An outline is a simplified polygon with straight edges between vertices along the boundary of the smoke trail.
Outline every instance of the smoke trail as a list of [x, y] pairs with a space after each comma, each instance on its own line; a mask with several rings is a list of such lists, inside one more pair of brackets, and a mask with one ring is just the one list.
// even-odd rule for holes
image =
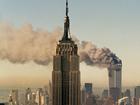
[[52, 59], [52, 55], [53, 56], [55, 51], [55, 47], [57, 43], [58, 38], [59, 40], [59, 34], [60, 36], [62, 32], [61, 31], [59, 28], [54, 30], [53, 32], [44, 31], [38, 30], [34, 30], [32, 26], [33, 25], [28, 24], [24, 25], [20, 28], [18, 28], [18, 29], [8, 24], [0, 24], [0, 58], [3, 59], [7, 59], [12, 62], [15, 63], [24, 63], [32, 60], [33, 61], [39, 64], [45, 65], [49, 63]]
[[120, 59], [112, 52], [111, 51], [110, 49], [106, 48], [98, 48], [93, 44], [91, 42], [83, 41], [82, 42], [80, 45], [80, 50], [79, 48], [80, 52], [79, 50], [80, 58], [81, 58], [80, 61], [84, 61], [87, 65], [91, 65], [100, 67], [107, 68], [111, 66], [109, 65], [119, 65], [117, 64], [121, 65], [122, 63]]
[[[19, 28], [15, 28], [14, 26], [7, 24], [2, 24], [1, 22], [0, 27], [0, 59], [8, 59], [10, 62], [15, 63], [24, 63], [29, 61], [33, 61], [38, 64], [45, 65], [46, 65], [51, 62], [52, 62], [52, 57], [55, 53], [56, 45], [62, 34], [62, 30], [59, 28], [56, 29], [52, 32], [45, 31], [39, 30], [34, 30], [31, 24], [26, 24]], [[120, 63], [121, 62], [118, 57], [114, 54], [107, 48], [102, 48], [100, 49], [98, 48], [93, 44], [90, 42], [84, 41], [80, 43], [79, 44], [79, 54], [81, 59], [79, 60], [82, 62], [84, 62], [89, 65], [95, 65], [101, 67], [108, 67], [112, 62], [116, 63]], [[74, 38], [77, 42], [78, 42], [78, 39]]]

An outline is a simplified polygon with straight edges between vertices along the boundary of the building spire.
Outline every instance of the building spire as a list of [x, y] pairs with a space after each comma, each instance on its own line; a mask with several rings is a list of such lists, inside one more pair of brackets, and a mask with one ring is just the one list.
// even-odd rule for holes
[[69, 39], [69, 34], [68, 36], [69, 32], [70, 23], [69, 19], [68, 12], [69, 7], [68, 9], [68, 0], [66, 0], [66, 15], [64, 25], [64, 33], [61, 41], [67, 41], [71, 39], [70, 37]]
[[68, 0], [66, 0], [66, 16], [68, 16]]

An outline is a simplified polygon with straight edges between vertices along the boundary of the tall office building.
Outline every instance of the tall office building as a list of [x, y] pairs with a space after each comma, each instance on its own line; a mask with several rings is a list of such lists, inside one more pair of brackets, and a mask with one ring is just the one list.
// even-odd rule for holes
[[91, 93], [88, 93], [86, 97], [86, 104], [84, 105], [97, 105], [95, 96]]
[[136, 86], [135, 88], [135, 92], [134, 93], [136, 98], [140, 98], [140, 86]]
[[92, 93], [92, 83], [85, 83], [85, 89], [86, 93]]
[[122, 84], [121, 86], [122, 82], [122, 64], [121, 60], [116, 60], [114, 59], [111, 63], [110, 67], [108, 69], [109, 83], [109, 94], [112, 98], [113, 97], [114, 102], [116, 102], [121, 96], [121, 92]]
[[130, 89], [128, 89], [124, 92], [123, 97], [128, 97], [127, 101], [128, 105], [131, 105], [132, 101], [131, 97], [131, 93]]
[[132, 105], [140, 105], [139, 102], [140, 102], [139, 99], [138, 99], [134, 97], [133, 99], [132, 97]]
[[94, 95], [93, 94], [93, 90], [92, 83], [85, 83], [82, 90], [81, 95], [81, 105], [96, 105], [96, 100]]
[[25, 104], [27, 105], [31, 102], [32, 96], [32, 92], [30, 88], [27, 88], [25, 94]]
[[36, 93], [32, 92], [32, 97], [31, 104], [28, 105], [38, 105], [38, 103], [36, 101]]
[[56, 55], [53, 58], [53, 65], [52, 80], [52, 84], [53, 92], [52, 96], [53, 100], [53, 105], [81, 105], [80, 102], [80, 79], [79, 62], [79, 57], [77, 53], [78, 52], [78, 48], [74, 41], [72, 39], [69, 35], [69, 24], [68, 7], [68, 1], [66, 1], [66, 14], [64, 26], [64, 34], [62, 38], [57, 45], [56, 51]]
[[103, 90], [102, 94], [102, 98], [107, 98], [108, 96], [108, 90], [104, 89], [106, 90]]
[[46, 99], [45, 94], [42, 88], [38, 88], [38, 90], [36, 92], [36, 98], [35, 98], [38, 105], [46, 105]]
[[81, 91], [81, 105], [85, 105], [86, 103], [86, 94], [85, 87], [83, 87], [83, 89]]
[[133, 105], [140, 105], [140, 86], [136, 86], [134, 90], [134, 94]]
[[9, 96], [9, 105], [19, 105], [19, 102], [18, 97], [19, 99], [18, 94], [18, 90], [12, 90]]
[[49, 105], [52, 105], [52, 84], [50, 80], [49, 81], [48, 91], [49, 99]]
[[51, 104], [48, 102], [50, 102], [50, 98], [48, 90], [48, 87], [46, 86], [44, 87], [44, 91], [45, 101], [46, 105], [47, 105]]

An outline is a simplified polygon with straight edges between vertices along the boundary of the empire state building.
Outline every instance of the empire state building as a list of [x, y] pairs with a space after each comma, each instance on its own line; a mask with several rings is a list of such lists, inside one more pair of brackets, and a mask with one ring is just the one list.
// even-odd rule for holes
[[68, 13], [68, 1], [66, 1], [66, 15], [64, 25], [64, 33], [62, 38], [57, 45], [56, 50], [56, 54], [53, 58], [53, 64], [52, 81], [52, 87], [53, 89], [52, 100], [53, 98], [52, 103], [54, 105], [80, 105], [80, 79], [79, 62], [79, 57], [77, 53], [78, 52], [78, 48], [74, 41], [72, 39], [69, 34], [69, 29], [70, 23]]

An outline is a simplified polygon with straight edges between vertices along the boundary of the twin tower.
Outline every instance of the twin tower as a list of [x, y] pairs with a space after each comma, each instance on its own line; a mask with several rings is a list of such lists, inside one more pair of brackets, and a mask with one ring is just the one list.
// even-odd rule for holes
[[79, 62], [79, 57], [77, 53], [78, 52], [78, 48], [77, 46], [71, 38], [69, 34], [70, 23], [68, 13], [68, 1], [66, 1], [66, 15], [64, 25], [64, 34], [62, 38], [57, 45], [56, 51], [56, 55], [53, 58], [53, 64], [52, 81], [52, 85], [53, 90], [52, 99], [52, 105], [80, 105], [80, 79]]

